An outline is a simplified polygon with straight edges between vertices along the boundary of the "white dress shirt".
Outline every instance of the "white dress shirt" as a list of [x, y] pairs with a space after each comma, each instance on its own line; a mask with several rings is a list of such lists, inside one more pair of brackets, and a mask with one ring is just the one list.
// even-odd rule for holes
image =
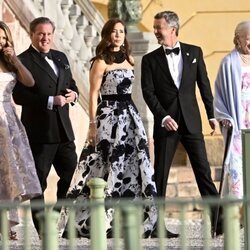
[[[175, 48], [180, 48], [179, 54], [177, 55], [174, 53], [170, 53], [168, 56], [166, 53], [166, 59], [167, 59], [170, 72], [171, 75], [177, 88], [179, 89], [181, 81], [182, 72], [183, 68], [183, 63], [181, 51], [180, 44], [178, 41], [174, 47]], [[162, 127], [164, 127], [164, 125], [163, 124], [166, 119], [170, 117], [168, 114], [167, 116], [162, 119]], [[163, 45], [164, 51], [166, 50], [164, 49], [174, 49]]]
[[[181, 79], [183, 67], [183, 62], [181, 52], [180, 44], [178, 41], [174, 47], [175, 48], [180, 48], [180, 51], [178, 55], [174, 54], [176, 53], [171, 53], [168, 55], [166, 55], [170, 72], [176, 86], [179, 90]], [[172, 49], [174, 48], [167, 47], [163, 45], [164, 50], [167, 49]]]
[[[54, 61], [50, 59], [46, 56], [44, 59], [46, 60], [53, 70], [57, 77], [58, 77], [59, 71], [57, 66], [54, 62]], [[49, 96], [48, 98], [47, 109], [51, 110], [53, 109], [54, 101], [54, 96]], [[75, 94], [75, 99], [73, 103], [75, 103], [76, 102], [78, 98], [78, 94], [74, 91], [73, 91]], [[33, 48], [40, 53], [36, 48], [36, 47], [32, 45]]]

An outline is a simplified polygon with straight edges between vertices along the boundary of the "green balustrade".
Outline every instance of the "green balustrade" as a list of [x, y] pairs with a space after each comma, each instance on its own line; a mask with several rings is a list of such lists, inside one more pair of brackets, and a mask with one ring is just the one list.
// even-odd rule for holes
[[90, 188], [90, 199], [95, 203], [100, 202], [99, 206], [95, 204], [91, 207], [91, 250], [107, 250], [107, 242], [106, 233], [105, 218], [104, 197], [104, 189], [106, 185], [106, 183], [103, 179], [99, 178], [94, 178], [90, 180], [89, 180], [87, 184]]
[[229, 250], [239, 250], [241, 249], [240, 242], [240, 235], [239, 208], [239, 204], [238, 204], [234, 202], [234, 203], [224, 205], [224, 231], [224, 249]]
[[141, 233], [140, 229], [142, 222], [140, 214], [140, 208], [132, 204], [128, 204], [127, 206], [122, 207], [123, 227], [123, 232], [125, 248], [127, 250], [140, 250], [141, 248], [141, 243], [140, 241], [141, 237]]
[[37, 214], [40, 224], [41, 231], [42, 247], [43, 250], [57, 250], [59, 249], [58, 244], [58, 237], [57, 222], [59, 217], [59, 213], [55, 211], [54, 211], [50, 208], [47, 209]]
[[8, 231], [8, 226], [7, 213], [7, 209], [2, 209], [0, 214], [1, 216], [1, 234], [2, 248], [0, 249], [4, 250], [8, 250], [9, 248]]

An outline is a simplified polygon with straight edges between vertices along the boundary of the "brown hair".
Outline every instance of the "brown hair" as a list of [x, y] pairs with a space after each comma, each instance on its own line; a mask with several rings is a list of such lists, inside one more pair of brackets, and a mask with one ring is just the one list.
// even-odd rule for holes
[[53, 29], [53, 33], [55, 30], [55, 25], [49, 18], [45, 17], [37, 17], [39, 18], [35, 18], [30, 24], [30, 33], [34, 33], [36, 29], [36, 27], [40, 24], [51, 24], [51, 25]]
[[111, 42], [111, 35], [115, 25], [120, 22], [124, 27], [125, 35], [124, 43], [121, 47], [121, 51], [125, 53], [125, 56], [128, 61], [132, 66], [133, 64], [130, 59], [131, 49], [126, 37], [127, 33], [126, 25], [125, 24], [121, 19], [117, 18], [112, 18], [107, 21], [104, 25], [101, 32], [101, 40], [97, 46], [96, 49], [96, 56], [91, 59], [92, 62], [97, 59], [103, 59], [107, 64], [111, 64], [113, 63], [115, 59], [112, 55], [112, 50], [113, 46]]
[[[13, 48], [14, 46], [13, 39], [11, 33], [11, 32], [8, 26], [2, 21], [0, 21], [0, 29], [1, 29], [5, 32], [6, 38], [6, 42], [9, 42]], [[0, 59], [4, 64], [4, 65], [8, 70], [12, 71], [16, 71], [15, 67], [11, 64], [9, 62], [6, 58], [3, 53], [3, 51], [1, 51], [0, 55]]]

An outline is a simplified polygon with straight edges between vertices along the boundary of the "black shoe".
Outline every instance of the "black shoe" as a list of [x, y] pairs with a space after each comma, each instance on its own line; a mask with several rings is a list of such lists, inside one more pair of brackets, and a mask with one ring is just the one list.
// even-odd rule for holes
[[[165, 237], [168, 238], [175, 238], [179, 237], [179, 234], [173, 233], [169, 231], [166, 229], [165, 232]], [[158, 234], [156, 229], [155, 228], [151, 234], [151, 238], [158, 238]]]
[[215, 226], [212, 226], [212, 231], [211, 229], [212, 237], [213, 238], [219, 236], [223, 234], [223, 224], [222, 220], [219, 220], [217, 224], [216, 228], [215, 230]]
[[214, 228], [213, 227], [211, 231], [212, 235], [212, 238], [219, 236], [223, 234], [223, 229], [221, 224], [218, 224], [216, 230], [216, 232]]
[[[219, 211], [218, 208], [214, 208], [214, 212], [213, 210], [211, 220], [212, 225], [211, 234], [212, 234], [212, 238], [219, 236], [223, 234], [223, 211], [222, 207], [219, 207]], [[216, 215], [217, 217], [217, 222], [216, 219]]]
[[213, 238], [219, 236], [223, 234], [223, 224], [222, 220], [219, 220], [216, 226], [214, 225], [212, 225], [211, 230], [212, 239]]

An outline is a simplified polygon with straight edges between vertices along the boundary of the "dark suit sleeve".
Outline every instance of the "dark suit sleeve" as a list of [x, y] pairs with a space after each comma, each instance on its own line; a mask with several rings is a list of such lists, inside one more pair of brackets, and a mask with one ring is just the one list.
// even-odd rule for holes
[[38, 95], [35, 90], [36, 86], [32, 87], [27, 87], [22, 84], [22, 83], [17, 81], [17, 82], [13, 90], [13, 99], [16, 104], [24, 106], [35, 106], [47, 108], [48, 96], [44, 95]]
[[203, 57], [203, 53], [200, 47], [199, 50], [198, 66], [197, 73], [197, 82], [200, 92], [206, 111], [208, 119], [214, 118], [213, 99], [213, 97], [211, 89], [210, 82], [208, 78], [207, 72], [205, 64]]
[[151, 111], [155, 117], [158, 117], [158, 119], [162, 119], [166, 116], [168, 115], [166, 111], [160, 103], [156, 94], [156, 91], [154, 83], [154, 69], [153, 69], [148, 56], [147, 55], [142, 58], [141, 69], [141, 84], [143, 96], [146, 103]]

